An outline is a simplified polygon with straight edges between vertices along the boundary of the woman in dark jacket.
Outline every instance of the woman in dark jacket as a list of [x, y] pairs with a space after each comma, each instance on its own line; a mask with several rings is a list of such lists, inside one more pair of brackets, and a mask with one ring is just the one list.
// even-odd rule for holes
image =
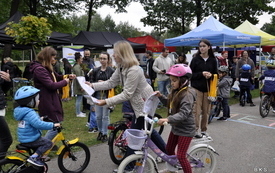
[[[212, 78], [213, 74], [217, 74], [217, 61], [215, 57], [214, 56], [213, 51], [211, 45], [209, 41], [205, 39], [202, 39], [199, 43], [199, 49], [196, 55], [192, 60], [190, 64], [190, 67], [192, 71], [191, 85], [196, 91], [197, 96], [196, 101], [196, 103], [194, 107], [194, 112], [196, 124], [196, 130], [197, 132], [195, 137], [199, 138], [203, 136], [201, 134], [205, 134], [207, 129], [208, 119], [210, 108], [211, 103], [208, 99], [208, 95], [210, 80]], [[199, 129], [200, 126], [201, 128], [201, 133], [200, 135], [198, 131]], [[202, 115], [202, 116], [200, 120], [200, 115]]]
[[3, 86], [10, 86], [10, 84], [9, 84], [11, 81], [9, 73], [3, 72], [5, 71], [0, 71], [0, 132], [0, 159], [3, 159], [8, 149], [12, 143], [12, 137], [7, 123], [5, 119], [6, 109], [5, 111], [6, 105], [5, 95], [2, 89]]
[[[100, 67], [94, 69], [91, 76], [91, 82], [102, 82], [107, 80], [111, 77], [114, 72], [114, 70], [113, 68], [109, 66], [110, 56], [107, 52], [102, 52], [99, 57], [101, 65]], [[97, 140], [101, 140], [102, 142], [106, 142], [108, 138], [107, 137], [108, 129], [108, 125], [110, 122], [109, 118], [110, 112], [110, 110], [106, 106], [104, 107], [96, 105], [95, 106], [95, 112], [97, 121], [97, 125], [99, 132], [97, 139]], [[96, 91], [94, 94], [95, 97], [100, 100], [108, 98], [108, 90], [102, 90], [100, 91]]]
[[[59, 93], [59, 89], [65, 86], [69, 83], [69, 78], [63, 79], [63, 75], [56, 74], [53, 69], [52, 63], [55, 59], [57, 53], [55, 49], [51, 47], [45, 47], [42, 51], [38, 53], [36, 61], [32, 62], [30, 66], [30, 73], [32, 71], [34, 84], [36, 88], [40, 89], [40, 103], [38, 109], [40, 116], [47, 116], [55, 122], [59, 122], [63, 121], [63, 112], [61, 99]], [[49, 139], [53, 139], [57, 133], [57, 131], [49, 130], [45, 137]], [[70, 74], [69, 77], [71, 79], [75, 78], [75, 75]]]

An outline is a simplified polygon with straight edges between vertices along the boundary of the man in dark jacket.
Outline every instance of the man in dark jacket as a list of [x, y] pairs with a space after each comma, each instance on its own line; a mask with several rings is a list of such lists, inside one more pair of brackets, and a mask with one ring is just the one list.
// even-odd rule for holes
[[152, 67], [154, 63], [154, 60], [152, 51], [148, 50], [145, 55], [148, 60], [147, 59], [146, 68], [146, 78], [149, 78], [151, 82], [151, 87], [152, 85], [153, 90], [155, 90], [154, 85], [155, 80], [156, 76], [156, 72], [154, 71]]

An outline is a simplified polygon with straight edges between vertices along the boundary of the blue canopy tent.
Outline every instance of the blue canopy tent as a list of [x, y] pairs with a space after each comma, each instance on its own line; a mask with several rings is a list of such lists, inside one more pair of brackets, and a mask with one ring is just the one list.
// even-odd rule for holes
[[212, 16], [210, 16], [206, 21], [196, 28], [189, 32], [183, 35], [177, 37], [166, 39], [164, 41], [165, 46], [198, 46], [198, 44], [201, 39], [205, 39], [209, 40], [212, 45], [219, 46], [231, 45], [246, 44], [260, 44], [261, 40], [261, 37], [259, 36], [250, 35], [242, 33], [230, 28], [225, 25], [221, 23]]

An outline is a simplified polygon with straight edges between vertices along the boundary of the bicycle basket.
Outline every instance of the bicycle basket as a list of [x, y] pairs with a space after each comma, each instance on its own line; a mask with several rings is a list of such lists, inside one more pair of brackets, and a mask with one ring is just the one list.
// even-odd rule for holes
[[125, 133], [124, 133], [123, 137], [126, 138], [128, 145], [131, 149], [136, 150], [141, 150], [142, 147], [145, 141], [145, 140], [147, 137], [142, 130], [132, 129], [126, 129]]

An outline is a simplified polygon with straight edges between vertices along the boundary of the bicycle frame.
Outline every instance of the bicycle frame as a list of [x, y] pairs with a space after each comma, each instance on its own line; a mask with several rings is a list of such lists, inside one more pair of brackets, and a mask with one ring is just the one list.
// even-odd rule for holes
[[[61, 130], [61, 128], [56, 129], [58, 130], [58, 134], [52, 139], [53, 145], [54, 146], [57, 142], [62, 141], [63, 145], [59, 147], [58, 152], [57, 150], [56, 154], [59, 155], [63, 149], [67, 146], [69, 145], [67, 144], [74, 144], [79, 141], [79, 138], [76, 138], [72, 140], [68, 141], [66, 141], [64, 136]], [[28, 156], [24, 154], [27, 153], [30, 155], [33, 154], [25, 150], [21, 150], [17, 149], [16, 152], [26, 157], [27, 159], [28, 157]], [[25, 159], [15, 156], [6, 156], [6, 158], [12, 160], [16, 160], [25, 161]], [[46, 151], [43, 155], [44, 156], [48, 155], [52, 149], [51, 147], [50, 149]]]
[[[150, 148], [157, 156], [177, 170], [181, 169], [181, 166], [178, 160], [176, 155], [168, 155], [160, 150], [153, 142], [150, 137], [153, 128], [154, 120], [152, 120], [147, 117], [145, 117], [145, 122], [149, 122], [151, 125], [149, 132], [145, 124], [145, 131], [147, 134], [147, 139], [146, 139], [141, 151], [135, 151], [135, 154], [142, 154], [143, 156], [142, 166], [139, 166], [138, 170], [136, 171], [139, 173], [143, 173], [144, 167], [145, 167], [145, 163], [148, 157], [153, 161], [155, 166], [155, 170], [158, 171], [157, 164], [155, 160], [148, 152], [148, 148]], [[208, 142], [213, 141], [211, 137], [207, 136], [208, 137], [204, 137], [201, 139], [194, 139], [193, 141], [198, 144], [192, 146], [188, 151], [191, 151], [196, 148], [200, 147], [204, 147], [211, 150], [216, 154], [218, 154], [209, 144], [201, 143], [204, 142]], [[200, 160], [193, 157], [187, 153], [187, 156], [192, 158], [192, 162], [190, 162], [195, 164], [191, 166], [194, 167], [199, 168], [204, 167], [204, 163]]]

